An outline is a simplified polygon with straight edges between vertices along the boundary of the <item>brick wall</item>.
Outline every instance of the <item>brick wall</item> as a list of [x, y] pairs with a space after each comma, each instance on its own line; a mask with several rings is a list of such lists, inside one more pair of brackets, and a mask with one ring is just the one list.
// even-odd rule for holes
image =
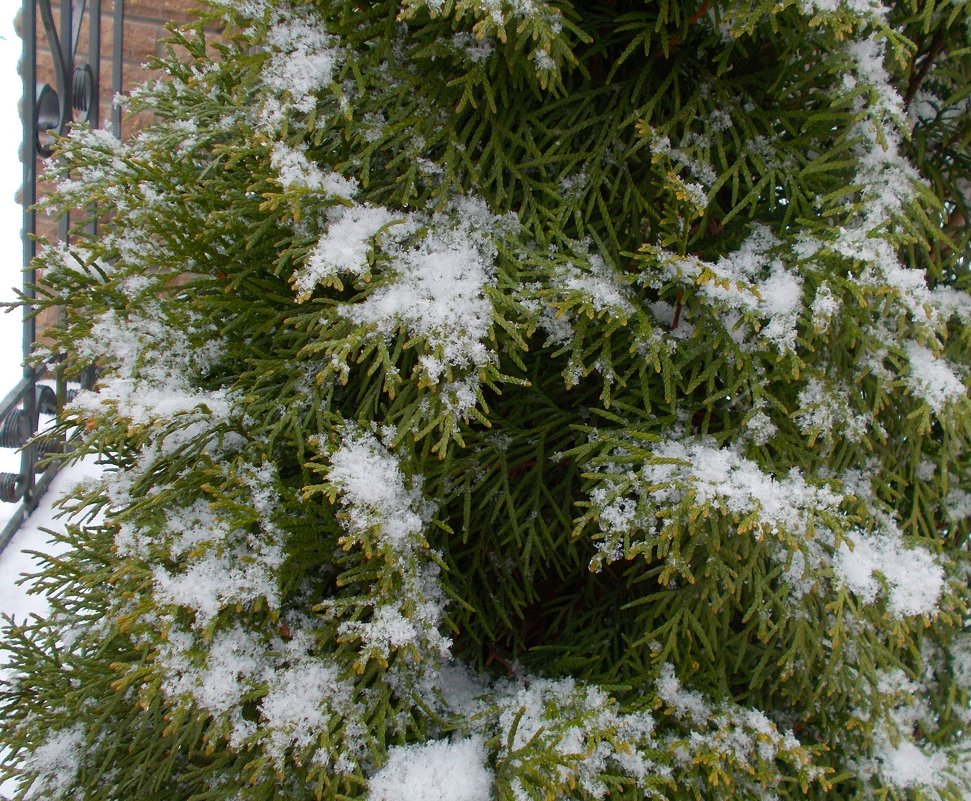
[[[152, 56], [161, 54], [160, 37], [165, 36], [165, 25], [169, 22], [180, 24], [193, 20], [192, 10], [199, 5], [198, 0], [125, 0], [124, 6], [123, 50], [122, 54], [123, 76], [123, 88], [128, 89], [149, 77], [142, 65]], [[111, 84], [114, 29], [114, 0], [102, 0], [101, 29], [101, 79], [100, 83], [102, 116], [103, 122], [110, 119], [111, 100], [113, 93]], [[41, 21], [38, 14], [38, 36], [37, 81], [55, 86], [53, 64]], [[91, 22], [91, 14], [85, 12], [75, 64], [80, 65], [89, 61], [89, 30]], [[54, 2], [55, 21], [59, 21], [59, 4]]]
[[[165, 23], [182, 24], [195, 19], [191, 11], [199, 5], [198, 0], [125, 0], [122, 59], [122, 93], [152, 76], [142, 66], [152, 55], [161, 55], [163, 47], [158, 40], [166, 34]], [[112, 101], [115, 91], [112, 84], [115, 0], [102, 0], [100, 58], [100, 116], [99, 127], [110, 127], [112, 118]], [[56, 90], [56, 82], [53, 61], [41, 18], [37, 11], [37, 53], [36, 76], [38, 85], [46, 83]], [[89, 45], [92, 21], [90, 13], [86, 12], [83, 17], [74, 66], [80, 66], [90, 61]], [[51, 241], [57, 237], [57, 222], [38, 214], [37, 233]], [[123, 137], [146, 124], [147, 119], [142, 117], [123, 120], [122, 131]], [[43, 331], [52, 321], [52, 314], [38, 319], [38, 337], [43, 340]], [[53, 3], [55, 23], [60, 24], [59, 6], [57, 2]], [[37, 187], [37, 198], [43, 197], [45, 189], [41, 181]], [[38, 158], [36, 175], [42, 175], [42, 164]], [[22, 16], [18, 21], [18, 30], [23, 33]]]

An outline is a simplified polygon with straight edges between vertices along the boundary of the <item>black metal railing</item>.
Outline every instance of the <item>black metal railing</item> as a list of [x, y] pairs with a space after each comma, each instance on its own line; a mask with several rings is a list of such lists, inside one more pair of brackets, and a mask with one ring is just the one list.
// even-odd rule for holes
[[[109, 15], [102, 10], [102, 0], [63, 0], [56, 6], [49, 0], [24, 0], [21, 14], [23, 98], [22, 102], [23, 140], [21, 155], [23, 166], [23, 291], [26, 305], [23, 323], [23, 358], [33, 353], [38, 334], [37, 320], [27, 313], [38, 277], [32, 263], [36, 253], [37, 215], [33, 207], [38, 198], [38, 160], [49, 156], [55, 138], [65, 133], [73, 121], [84, 121], [95, 127], [101, 126], [102, 24]], [[0, 551], [39, 502], [58, 469], [59, 460], [44, 458], [65, 445], [35, 438], [46, 415], [56, 414], [66, 401], [69, 389], [55, 358], [40, 366], [24, 366], [22, 378], [0, 402], [0, 447], [21, 449], [20, 473], [0, 472], [0, 501], [19, 505], [0, 533]], [[110, 97], [122, 92], [124, 0], [115, 0], [109, 14], [113, 16]], [[116, 137], [121, 135], [121, 109], [111, 104], [111, 122]], [[68, 240], [70, 224], [67, 214], [57, 221], [57, 238]], [[53, 76], [53, 83], [39, 81], [41, 58], [50, 58], [52, 68], [44, 72]], [[84, 32], [88, 33], [86, 52], [78, 51]]]

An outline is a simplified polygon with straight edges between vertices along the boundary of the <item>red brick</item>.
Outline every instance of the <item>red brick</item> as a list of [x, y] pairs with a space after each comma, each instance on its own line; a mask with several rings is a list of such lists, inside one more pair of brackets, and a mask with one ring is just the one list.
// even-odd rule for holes
[[[193, 10], [198, 7], [198, 0], [126, 0], [123, 48], [123, 94], [152, 75], [141, 66], [152, 56], [162, 54], [164, 46], [158, 40], [167, 34], [165, 22], [184, 24], [194, 20]], [[102, 0], [101, 35], [101, 78], [99, 87], [101, 126], [110, 126], [114, 91], [112, 84], [112, 66], [114, 23], [114, 0]], [[53, 65], [42, 23], [38, 17], [37, 82], [56, 86]], [[81, 65], [88, 61], [90, 14], [85, 14], [75, 63]], [[150, 124], [150, 115], [143, 113], [123, 121], [123, 136], [128, 136]], [[39, 214], [37, 220], [37, 232], [45, 239], [54, 240], [57, 234], [57, 222]], [[44, 340], [43, 331], [55, 320], [53, 310], [38, 319], [38, 338]], [[40, 180], [36, 189], [36, 196], [41, 199], [49, 188]], [[59, 22], [59, 11], [55, 2], [54, 19]], [[38, 159], [37, 172], [42, 178], [43, 168]], [[18, 31], [22, 30], [22, 20], [18, 20]]]
[[200, 7], [198, 0], [125, 0], [125, 16], [140, 17], [147, 19], [172, 21], [180, 24], [198, 19], [196, 12]]

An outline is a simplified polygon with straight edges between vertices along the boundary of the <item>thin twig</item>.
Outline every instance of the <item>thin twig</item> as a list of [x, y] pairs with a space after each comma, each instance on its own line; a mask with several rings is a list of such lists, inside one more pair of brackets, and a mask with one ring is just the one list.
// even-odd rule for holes
[[670, 331], [676, 330], [679, 325], [683, 302], [683, 290], [679, 290], [676, 302], [675, 311]]
[[944, 33], [942, 29], [938, 29], [935, 33], [929, 49], [918, 67], [916, 67], [916, 57], [903, 102], [906, 110], [909, 106], [937, 57], [944, 48]]
[[[687, 21], [685, 27], [685, 31], [697, 22], [708, 10], [712, 0], [704, 0], [695, 12]], [[655, 60], [662, 58], [668, 58], [671, 54], [681, 43], [683, 37], [680, 32], [670, 40], [669, 46], [666, 55], [663, 51], [655, 56]]]

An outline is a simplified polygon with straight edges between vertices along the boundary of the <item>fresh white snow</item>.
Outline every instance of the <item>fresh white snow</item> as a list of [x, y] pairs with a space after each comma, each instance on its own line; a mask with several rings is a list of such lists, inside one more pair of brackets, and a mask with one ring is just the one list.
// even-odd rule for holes
[[[61, 547], [59, 543], [53, 543], [43, 529], [63, 530], [63, 521], [54, 505], [56, 499], [79, 483], [100, 475], [102, 471], [93, 459], [86, 459], [79, 463], [63, 470], [55, 478], [36, 511], [30, 516], [0, 556], [0, 610], [20, 622], [33, 613], [44, 614], [48, 607], [44, 597], [29, 594], [29, 584], [19, 583], [23, 576], [38, 569], [38, 561], [28, 551], [34, 550], [52, 554], [58, 553]], [[4, 505], [7, 511], [12, 511], [13, 505]]]

